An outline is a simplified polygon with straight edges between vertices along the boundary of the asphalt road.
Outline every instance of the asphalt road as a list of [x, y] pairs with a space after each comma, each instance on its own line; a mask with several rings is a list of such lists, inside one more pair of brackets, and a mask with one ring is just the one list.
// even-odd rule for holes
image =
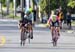
[[34, 38], [35, 39], [31, 40], [30, 45], [27, 39], [26, 44], [25, 46], [20, 46], [20, 32], [18, 28], [18, 24], [17, 21], [13, 21], [9, 20], [11, 21], [0, 21], [0, 36], [4, 36], [6, 40], [6, 43], [2, 46], [0, 46], [0, 52], [75, 52], [75, 31], [73, 26], [73, 30], [69, 30], [67, 29], [63, 30], [65, 29], [61, 30], [61, 35], [58, 41], [58, 43], [57, 47], [53, 47], [52, 44], [50, 30], [47, 28], [38, 26], [38, 23], [34, 28]]

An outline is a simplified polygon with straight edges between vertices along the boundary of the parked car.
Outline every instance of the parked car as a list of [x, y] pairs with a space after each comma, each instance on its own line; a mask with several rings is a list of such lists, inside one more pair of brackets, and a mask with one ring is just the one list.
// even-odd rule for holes
[[42, 23], [47, 23], [47, 19], [48, 21], [47, 16], [43, 16], [42, 21]]
[[21, 6], [19, 6], [16, 8], [16, 12], [19, 13], [21, 12]]
[[72, 20], [75, 20], [75, 14], [71, 14]]
[[[21, 10], [21, 6], [19, 6], [16, 8], [16, 12], [19, 13], [20, 13], [22, 9]], [[24, 7], [23, 9], [25, 9]]]

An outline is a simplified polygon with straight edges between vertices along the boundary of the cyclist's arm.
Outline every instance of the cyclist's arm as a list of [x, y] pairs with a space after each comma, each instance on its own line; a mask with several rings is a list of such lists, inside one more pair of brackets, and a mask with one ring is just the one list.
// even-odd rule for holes
[[21, 28], [22, 23], [19, 21], [18, 24], [18, 28]]
[[51, 19], [51, 15], [48, 21], [47, 20], [47, 25], [50, 26]]

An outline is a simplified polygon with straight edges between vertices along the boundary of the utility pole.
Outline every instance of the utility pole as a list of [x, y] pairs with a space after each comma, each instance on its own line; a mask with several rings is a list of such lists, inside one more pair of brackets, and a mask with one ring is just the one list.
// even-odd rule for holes
[[16, 0], [13, 0], [14, 6], [14, 16], [16, 16]]
[[24, 4], [24, 0], [20, 0], [21, 4], [20, 2], [21, 6], [21, 11], [23, 11]]
[[20, 2], [21, 8], [21, 18], [23, 21], [24, 17], [24, 13], [23, 9], [24, 5], [24, 0], [20, 0], [21, 4]]

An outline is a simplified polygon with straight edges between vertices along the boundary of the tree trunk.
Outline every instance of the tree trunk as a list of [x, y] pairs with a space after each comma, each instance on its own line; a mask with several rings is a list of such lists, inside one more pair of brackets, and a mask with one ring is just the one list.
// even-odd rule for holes
[[10, 1], [8, 0], [6, 0], [7, 4], [6, 2], [7, 8], [7, 16], [9, 13], [9, 6], [10, 2], [9, 4]]

